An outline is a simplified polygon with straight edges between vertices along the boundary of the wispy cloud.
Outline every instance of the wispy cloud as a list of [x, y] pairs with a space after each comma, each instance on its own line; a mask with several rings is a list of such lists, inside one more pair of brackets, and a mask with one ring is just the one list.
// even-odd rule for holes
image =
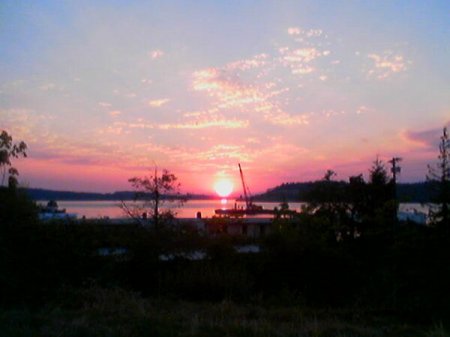
[[242, 108], [247, 105], [251, 105], [265, 102], [267, 96], [255, 85], [245, 85], [238, 77], [233, 74], [217, 68], [210, 68], [199, 71], [193, 73], [193, 89], [196, 91], [204, 92], [209, 96], [217, 99], [217, 106], [222, 109], [237, 108]]
[[307, 148], [290, 143], [284, 141], [282, 137], [272, 137], [272, 139], [267, 146], [260, 148], [255, 154], [255, 161], [258, 162], [264, 161], [264, 158], [272, 158], [273, 168], [274, 166], [275, 170], [278, 165], [286, 167], [286, 164], [290, 163], [293, 164], [293, 157], [297, 156], [301, 156], [305, 158], [310, 152]]
[[307, 115], [292, 115], [282, 111], [279, 111], [275, 113], [269, 112], [265, 115], [265, 119], [271, 123], [276, 124], [274, 125], [288, 126], [301, 125], [305, 125], [309, 124], [309, 116]]
[[202, 117], [204, 118], [178, 123], [157, 123], [145, 122], [141, 120], [134, 122], [115, 122], [109, 127], [101, 129], [103, 133], [112, 133], [123, 132], [123, 130], [138, 129], [158, 129], [162, 130], [177, 129], [203, 129], [212, 128], [235, 129], [246, 128], [250, 125], [248, 120], [242, 120], [234, 118], [232, 119], [209, 119]]
[[155, 60], [163, 57], [165, 54], [162, 50], [156, 49], [157, 50], [153, 50], [149, 52], [150, 57]]
[[[99, 165], [116, 164], [121, 162], [123, 158], [127, 158], [122, 162], [132, 162], [133, 155], [127, 151], [126, 147], [109, 141], [106, 141], [98, 137], [101, 133], [87, 137], [74, 137], [69, 134], [59, 133], [51, 130], [49, 121], [55, 120], [56, 117], [48, 114], [38, 113], [37, 111], [25, 109], [11, 109], [7, 110], [0, 110], [0, 116], [4, 117], [6, 129], [13, 133], [15, 139], [24, 140], [29, 147], [30, 151], [29, 155], [32, 160], [43, 160], [54, 163], [61, 163], [81, 165]], [[124, 129], [116, 126], [114, 131], [116, 135], [127, 133]], [[95, 137], [95, 142], [89, 141]], [[85, 134], [90, 134], [87, 130]], [[8, 125], [12, 125], [11, 129]], [[111, 134], [113, 130], [109, 130]]]
[[250, 125], [248, 120], [239, 120], [235, 119], [227, 120], [222, 120], [209, 120], [193, 122], [172, 124], [161, 124], [156, 126], [157, 128], [162, 129], [201, 129], [217, 127], [227, 129], [231, 129], [246, 128]]
[[[276, 48], [272, 51], [275, 56], [268, 53], [261, 53], [249, 58], [230, 62], [220, 67], [212, 67], [199, 70], [192, 74], [192, 89], [205, 94], [212, 99], [211, 105], [225, 113], [235, 113], [240, 112], [252, 115], [252, 120], [281, 126], [304, 125], [309, 124], [309, 116], [302, 114], [292, 114], [284, 111], [289, 102], [288, 93], [291, 89], [285, 82], [295, 83], [303, 77], [320, 69], [317, 59], [329, 56], [332, 52], [327, 49], [316, 47], [310, 40], [317, 38], [321, 38], [322, 30], [303, 30], [298, 27], [289, 27], [288, 34], [294, 37], [291, 45]], [[328, 80], [328, 76], [322, 71], [315, 79], [322, 82]], [[289, 72], [292, 78], [286, 78], [286, 68]]]
[[299, 35], [301, 33], [301, 29], [297, 27], [289, 27], [288, 30], [288, 34], [291, 35]]
[[[234, 113], [240, 111], [252, 115], [254, 120], [258, 120], [272, 124], [285, 126], [307, 124], [307, 119], [303, 116], [292, 116], [283, 111], [279, 97], [290, 90], [285, 87], [279, 88], [277, 84], [273, 82], [260, 82], [244, 83], [235, 73], [216, 68], [209, 68], [193, 73], [193, 90], [203, 92], [216, 101], [212, 102], [217, 109]], [[230, 69], [226, 65], [224, 68]], [[246, 126], [250, 122], [246, 122]]]
[[[403, 135], [406, 140], [413, 143], [422, 148], [427, 149], [431, 149], [436, 150], [439, 143], [440, 137], [442, 134], [442, 128], [433, 128], [431, 129], [422, 130], [418, 131], [414, 130], [409, 130], [405, 131]], [[449, 124], [450, 126], [450, 123], [446, 123]]]
[[167, 98], [165, 98], [163, 99], [151, 100], [147, 103], [152, 107], [161, 107], [166, 104], [171, 100]]
[[243, 71], [256, 68], [262, 67], [268, 64], [270, 58], [268, 54], [263, 53], [261, 54], [255, 55], [254, 57], [247, 59], [240, 60], [233, 62], [227, 64], [224, 68], [228, 70], [239, 70]]
[[329, 109], [322, 112], [322, 114], [327, 118], [329, 118], [337, 116], [341, 116], [346, 114], [346, 112], [342, 110], [338, 111], [331, 109]]
[[112, 110], [114, 111], [110, 111], [109, 114], [110, 116], [115, 117], [121, 114], [121, 111], [117, 110]]
[[306, 30], [299, 27], [289, 27], [287, 30], [288, 34], [290, 35], [297, 36], [301, 36], [307, 38], [317, 37], [322, 35], [323, 33], [324, 32], [320, 29], [308, 29]]
[[124, 129], [126, 128], [116, 125], [111, 125], [103, 128], [98, 129], [97, 132], [101, 135], [107, 134], [116, 135], [128, 134], [131, 132]]
[[288, 47], [279, 48], [279, 52], [281, 56], [280, 60], [282, 65], [290, 68], [293, 74], [305, 75], [313, 72], [316, 70], [312, 63], [315, 60], [321, 57], [329, 55], [329, 51], [322, 52], [317, 49], [312, 47], [308, 48], [302, 48], [292, 49]]
[[374, 111], [375, 110], [364, 105], [362, 105], [358, 107], [356, 111], [356, 114], [362, 114], [369, 113]]
[[41, 141], [41, 136], [45, 136], [47, 133], [48, 125], [55, 119], [54, 115], [46, 113], [40, 113], [33, 109], [19, 108], [12, 108], [10, 109], [0, 109], [0, 115], [2, 119], [2, 124], [1, 128], [8, 130], [13, 134], [15, 138], [24, 140], [27, 144]]
[[396, 73], [405, 72], [408, 68], [411, 62], [406, 60], [402, 55], [398, 54], [394, 54], [391, 52], [385, 52], [382, 54], [374, 54], [376, 53], [368, 54], [367, 57], [373, 62], [373, 66], [366, 72], [369, 77], [374, 77], [381, 80], [389, 77]]
[[250, 161], [252, 155], [247, 151], [246, 151], [244, 146], [242, 145], [222, 144], [212, 146], [209, 150], [199, 152], [196, 156], [197, 160], [212, 161], [219, 161], [222, 163], [227, 163], [227, 161], [234, 164], [238, 160], [242, 162]]
[[110, 103], [104, 102], [99, 102], [98, 104], [99, 106], [104, 108], [108, 108], [112, 106]]

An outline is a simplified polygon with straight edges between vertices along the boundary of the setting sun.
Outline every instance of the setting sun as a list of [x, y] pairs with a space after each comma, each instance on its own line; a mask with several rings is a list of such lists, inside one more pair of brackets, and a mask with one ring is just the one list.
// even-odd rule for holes
[[229, 180], [223, 179], [222, 180], [218, 180], [214, 185], [214, 189], [219, 196], [222, 197], [226, 197], [230, 195], [232, 193], [233, 189], [233, 182]]

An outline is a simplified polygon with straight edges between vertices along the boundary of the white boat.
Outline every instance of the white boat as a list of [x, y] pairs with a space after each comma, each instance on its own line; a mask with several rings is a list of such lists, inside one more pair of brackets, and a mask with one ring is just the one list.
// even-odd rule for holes
[[39, 214], [39, 219], [44, 221], [49, 220], [62, 219], [66, 220], [71, 219], [76, 219], [77, 215], [73, 213], [68, 213], [67, 214], [66, 209], [60, 209], [58, 206], [57, 202], [54, 200], [50, 200], [47, 204], [46, 206], [42, 206], [40, 209]]

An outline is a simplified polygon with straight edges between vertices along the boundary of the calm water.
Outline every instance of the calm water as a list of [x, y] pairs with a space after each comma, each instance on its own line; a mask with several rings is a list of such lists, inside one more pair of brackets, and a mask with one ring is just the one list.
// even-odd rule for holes
[[[87, 218], [98, 218], [102, 217], [117, 218], [124, 218], [126, 216], [120, 207], [120, 201], [58, 201], [59, 208], [65, 208], [68, 213], [75, 213], [79, 219], [84, 216]], [[224, 208], [234, 208], [235, 203], [234, 200], [190, 200], [181, 207], [174, 210], [177, 212], [177, 217], [184, 218], [192, 218], [196, 217], [197, 212], [201, 212], [203, 217], [213, 217], [215, 209]], [[404, 211], [411, 212], [415, 209], [422, 212], [427, 212], [427, 207], [420, 204], [400, 204], [400, 211]], [[275, 207], [279, 207], [279, 203], [275, 202], [258, 202], [257, 204], [262, 206], [267, 209], [274, 209]], [[289, 209], [300, 211], [301, 207], [305, 203], [289, 203]], [[240, 207], [244, 206], [244, 203], [238, 202], [236, 206]], [[40, 202], [41, 204], [45, 204], [45, 202]]]

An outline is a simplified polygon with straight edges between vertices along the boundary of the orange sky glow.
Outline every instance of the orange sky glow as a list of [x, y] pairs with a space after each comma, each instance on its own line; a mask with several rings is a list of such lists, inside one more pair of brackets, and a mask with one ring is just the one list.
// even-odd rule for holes
[[[130, 189], [129, 178], [144, 175], [156, 165], [169, 170], [179, 178], [184, 193], [224, 194], [233, 185], [232, 195], [242, 195], [238, 164], [242, 165], [246, 181], [253, 194], [286, 182], [308, 181], [321, 178], [328, 168], [337, 172], [337, 179], [347, 180], [349, 176], [367, 172], [377, 156], [384, 161], [402, 156], [400, 182], [424, 181], [428, 164], [436, 160], [438, 143], [442, 128], [450, 124], [450, 27], [448, 2], [392, 1], [325, 2], [319, 1], [197, 2], [181, 1], [174, 3], [137, 1], [130, 4], [82, 1], [70, 3], [49, 0], [35, 3], [10, 2], [0, 6], [0, 128], [9, 131], [16, 141], [23, 140], [29, 145], [29, 157], [15, 162], [20, 171], [20, 182], [26, 186], [63, 190], [109, 192]], [[218, 188], [218, 181], [231, 182]]]

